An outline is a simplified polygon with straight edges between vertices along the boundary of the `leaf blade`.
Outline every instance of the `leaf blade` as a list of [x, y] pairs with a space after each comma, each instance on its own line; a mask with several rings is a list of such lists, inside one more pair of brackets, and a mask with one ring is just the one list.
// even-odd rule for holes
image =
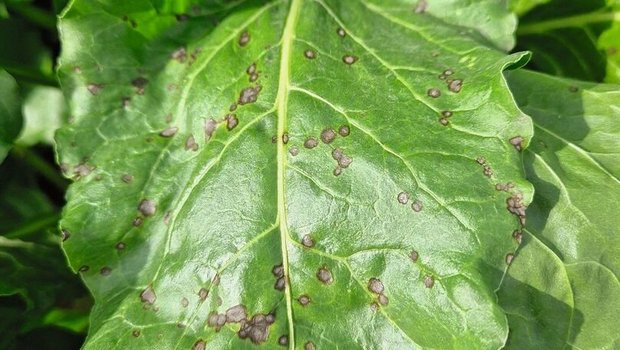
[[[620, 129], [617, 119], [617, 86], [586, 83], [525, 71], [510, 73], [509, 80], [517, 100], [524, 110], [533, 117], [537, 133], [524, 159], [527, 174], [537, 191], [532, 204], [528, 210], [528, 229], [534, 241], [548, 251], [545, 259], [528, 253], [524, 259], [517, 259], [508, 274], [510, 279], [527, 280], [529, 274], [539, 274], [532, 266], [554, 265], [565, 277], [563, 287], [525, 283], [539, 291], [528, 301], [523, 301], [528, 289], [511, 288], [510, 283], [500, 291], [500, 301], [509, 309], [518, 307], [515, 298], [531, 305], [533, 323], [523, 327], [519, 326], [511, 337], [514, 348], [531, 347], [562, 347], [566, 346], [612, 348], [619, 342], [613, 332], [618, 323], [609, 318], [609, 310], [620, 301], [619, 268], [616, 217], [616, 201], [620, 193], [617, 162], [619, 145], [617, 139]], [[567, 299], [549, 298], [549, 292], [557, 288], [562, 293], [574, 295]], [[607, 304], [600, 304], [591, 299], [596, 292], [606, 296]], [[547, 306], [536, 305], [540, 300], [550, 300]], [[549, 331], [561, 327], [565, 328], [565, 333]], [[545, 312], [539, 312], [542, 307], [550, 308]], [[535, 327], [542, 323], [547, 327]], [[520, 321], [511, 318], [511, 323]]]
[[[218, 26], [206, 27], [202, 18], [172, 22], [173, 13], [158, 13], [146, 5], [123, 22], [121, 13], [112, 14], [90, 3], [76, 1], [62, 20], [61, 30], [65, 46], [61, 72], [76, 120], [58, 133], [59, 157], [76, 181], [70, 188], [61, 226], [73, 233], [64, 246], [74, 270], [80, 270], [96, 301], [87, 348], [148, 347], [190, 348], [202, 340], [211, 346], [242, 348], [251, 346], [241, 327], [258, 327], [258, 314], [276, 313], [266, 340], [273, 346], [286, 334], [290, 345], [378, 347], [396, 343], [408, 348], [435, 347], [502, 347], [506, 336], [506, 321], [493, 295], [505, 266], [505, 255], [516, 248], [509, 235], [519, 221], [506, 210], [506, 194], [495, 191], [495, 181], [512, 182], [528, 201], [532, 191], [520, 172], [519, 155], [509, 140], [519, 135], [526, 145], [532, 126], [515, 106], [500, 71], [524, 58], [523, 54], [508, 56], [480, 44], [479, 37], [457, 36], [457, 29], [429, 16], [415, 16], [395, 23], [362, 2], [344, 5], [335, 1], [292, 2], [301, 6], [293, 37], [286, 31], [289, 3], [268, 2], [224, 12]], [[247, 318], [241, 326], [231, 321], [220, 328], [215, 318], [244, 304]], [[86, 49], [72, 38], [91, 31], [102, 33], [99, 42], [111, 44]], [[386, 294], [374, 293], [367, 286], [373, 278], [382, 280]], [[437, 77], [449, 69], [456, 70], [455, 85]], [[448, 44], [431, 40], [435, 35], [460, 38]], [[494, 171], [486, 170], [475, 158], [485, 156]], [[412, 195], [405, 206], [398, 201], [400, 191]], [[365, 332], [356, 333], [360, 318], [367, 322]], [[288, 254], [289, 268], [275, 269]], [[139, 73], [146, 86], [132, 86]], [[291, 289], [288, 303], [278, 290]], [[417, 52], [424, 52], [413, 65], [409, 57]], [[122, 57], [126, 67], [117, 68], [116, 57]], [[289, 60], [281, 53], [288, 41]], [[450, 128], [439, 120], [450, 117]], [[417, 300], [407, 293], [413, 288]], [[336, 316], [339, 327], [331, 327]]]

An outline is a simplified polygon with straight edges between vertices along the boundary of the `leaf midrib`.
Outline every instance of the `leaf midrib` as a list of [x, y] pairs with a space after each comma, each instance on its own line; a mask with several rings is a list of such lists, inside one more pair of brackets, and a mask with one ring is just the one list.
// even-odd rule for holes
[[287, 223], [285, 192], [284, 186], [286, 162], [286, 151], [282, 136], [285, 132], [287, 121], [288, 105], [288, 99], [290, 84], [290, 59], [291, 49], [295, 35], [295, 28], [299, 14], [301, 5], [301, 0], [292, 0], [282, 36], [282, 41], [279, 78], [278, 90], [276, 99], [277, 127], [277, 216], [277, 222], [280, 228], [280, 232], [282, 263], [285, 275], [285, 289], [284, 291], [287, 310], [289, 349], [295, 349], [295, 339], [292, 306], [292, 300], [290, 282], [290, 275], [287, 244], [289, 235]]

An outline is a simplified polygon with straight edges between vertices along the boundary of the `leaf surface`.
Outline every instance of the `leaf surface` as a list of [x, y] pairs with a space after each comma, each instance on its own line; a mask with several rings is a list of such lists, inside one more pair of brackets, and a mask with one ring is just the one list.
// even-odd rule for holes
[[[502, 348], [507, 335], [507, 322], [493, 294], [506, 267], [505, 259], [517, 246], [510, 236], [520, 220], [506, 209], [508, 197], [521, 209], [531, 200], [531, 186], [523, 179], [518, 148], [526, 147], [532, 132], [529, 119], [518, 110], [500, 72], [528, 58], [523, 54], [508, 56], [487, 46], [480, 35], [461, 34], [463, 28], [422, 12], [397, 17], [383, 1], [293, 1], [196, 5], [183, 2], [127, 2], [117, 6], [75, 0], [60, 20], [63, 49], [60, 73], [74, 120], [57, 134], [60, 161], [68, 176], [73, 177], [61, 226], [71, 237], [62, 244], [74, 269], [80, 272], [96, 299], [86, 349], [141, 348], [183, 349], [276, 347], [278, 343], [294, 348], [435, 348]], [[495, 190], [498, 183], [515, 185], [507, 192]]]
[[523, 245], [513, 263], [499, 293], [500, 301], [508, 314], [511, 331], [507, 349], [543, 348], [548, 349], [576, 348], [581, 349], [616, 349], [620, 344], [620, 338], [616, 330], [620, 328], [617, 312], [620, 307], [620, 218], [617, 214], [620, 197], [620, 91], [616, 85], [600, 85], [573, 81], [526, 71], [510, 72], [509, 82], [519, 106], [534, 119], [535, 135], [529, 148], [524, 155], [526, 174], [537, 190], [533, 202], [527, 211], [528, 220], [523, 239]]
[[507, 1], [501, 0], [463, 0], [459, 1], [451, 0], [416, 0], [414, 7], [411, 0], [387, 0], [380, 3], [383, 11], [403, 19], [410, 18], [412, 12], [425, 14], [436, 18], [448, 24], [462, 27], [459, 35], [478, 35], [487, 40], [489, 44], [505, 51], [511, 50], [515, 44], [514, 34], [517, 26], [517, 16], [509, 11], [509, 5]]
[[36, 86], [29, 90], [25, 95], [22, 108], [24, 124], [16, 143], [23, 146], [30, 146], [40, 143], [52, 145], [55, 131], [63, 125], [67, 121], [68, 117], [67, 105], [64, 97], [60, 89], [54, 87], [40, 86]]

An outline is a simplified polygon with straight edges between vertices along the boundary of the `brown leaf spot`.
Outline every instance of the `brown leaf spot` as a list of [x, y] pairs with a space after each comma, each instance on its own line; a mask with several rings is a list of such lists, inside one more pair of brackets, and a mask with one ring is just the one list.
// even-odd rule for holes
[[404, 192], [400, 192], [397, 196], [397, 201], [401, 204], [407, 204], [409, 200], [409, 196], [408, 193]]
[[156, 211], [156, 205], [154, 201], [152, 200], [147, 199], [143, 199], [140, 203], [138, 207], [138, 209], [142, 215], [143, 215], [147, 217], [154, 215]]
[[428, 276], [428, 275], [424, 277], [424, 284], [426, 288], [432, 288], [434, 285], [434, 280], [432, 276]]
[[225, 118], [226, 122], [227, 130], [231, 131], [232, 130], [237, 126], [239, 122], [237, 117], [236, 114], [227, 114]]
[[96, 95], [100, 93], [103, 88], [103, 85], [101, 84], [89, 84], [87, 85], [87, 89], [92, 95]]
[[428, 4], [427, 0], [418, 0], [418, 1], [415, 8], [414, 7], [414, 12], [418, 14], [424, 13], [426, 11]]
[[368, 290], [372, 292], [372, 293], [379, 294], [383, 293], [384, 289], [384, 285], [383, 284], [379, 279], [375, 278], [370, 278], [368, 284]]
[[318, 270], [316, 275], [319, 281], [325, 284], [330, 284], [333, 282], [333, 278], [331, 273], [326, 267], [322, 267]]
[[177, 133], [178, 129], [177, 127], [168, 127], [159, 133], [160, 136], [163, 137], [171, 137], [175, 135]]
[[256, 102], [260, 91], [261, 90], [260, 86], [255, 86], [257, 87], [248, 87], [242, 90], [239, 97], [238, 101], [237, 101], [239, 105], [243, 105]]
[[307, 234], [303, 236], [301, 242], [303, 246], [310, 248], [314, 247], [315, 243], [311, 236], [308, 234]]
[[336, 132], [333, 129], [329, 128], [325, 128], [321, 133], [320, 137], [322, 141], [326, 144], [330, 144], [331, 143], [335, 140], [336, 136]]
[[383, 294], [381, 294], [378, 296], [378, 300], [381, 305], [385, 306], [389, 304], [389, 298]]
[[200, 339], [193, 345], [192, 350], [205, 350], [206, 346], [206, 342], [204, 340]]
[[255, 314], [251, 320], [242, 320], [240, 330], [238, 331], [238, 335], [241, 339], [245, 339], [249, 338], [254, 344], [258, 344], [262, 343], [266, 341], [269, 335], [269, 328], [275, 321], [274, 315]]
[[298, 299], [298, 302], [303, 306], [307, 306], [310, 302], [311, 300], [309, 296], [305, 295], [301, 295]]
[[124, 174], [121, 178], [122, 181], [128, 184], [132, 182], [134, 178], [132, 175], [128, 174]]
[[510, 144], [513, 145], [516, 150], [521, 151], [523, 148], [523, 144], [524, 140], [523, 137], [519, 136], [515, 136], [509, 140]]
[[428, 97], [437, 98], [441, 96], [441, 93], [439, 89], [435, 88], [430, 88], [427, 92]]
[[247, 31], [243, 31], [245, 32], [242, 32], [239, 38], [239, 44], [241, 47], [245, 47], [250, 41], [250, 35]]
[[227, 310], [226, 313], [226, 321], [229, 323], [238, 323], [245, 319], [246, 319], [247, 315], [246, 308], [244, 305], [235, 305]]
[[284, 346], [288, 345], [288, 335], [283, 335], [278, 338], [278, 344], [282, 346]]
[[458, 93], [461, 91], [463, 82], [461, 79], [457, 79], [450, 81], [448, 84], [448, 88], [451, 92]]
[[194, 137], [191, 133], [186, 140], [185, 145], [185, 149], [189, 151], [197, 151], [199, 147], [199, 146], [196, 142]]
[[310, 49], [308, 49], [304, 51], [304, 56], [308, 59], [315, 59], [317, 55], [316, 52]]
[[151, 285], [149, 285], [141, 292], [140, 297], [141, 301], [146, 304], [150, 305], [154, 304], [157, 298], [154, 290]]
[[318, 145], [318, 141], [313, 137], [310, 137], [306, 139], [304, 143], [304, 147], [308, 149], [312, 149], [316, 147]]
[[352, 55], [347, 55], [343, 56], [342, 60], [345, 64], [350, 65], [351, 65], [357, 62], [360, 59], [356, 56]]
[[419, 200], [415, 200], [412, 204], [411, 207], [414, 212], [419, 212], [423, 209], [423, 205]]

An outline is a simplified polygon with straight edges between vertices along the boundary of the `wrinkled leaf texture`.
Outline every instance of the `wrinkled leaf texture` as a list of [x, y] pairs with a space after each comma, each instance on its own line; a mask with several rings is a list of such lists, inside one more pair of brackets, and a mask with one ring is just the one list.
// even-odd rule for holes
[[[508, 337], [508, 322], [494, 295], [507, 268], [506, 257], [518, 248], [511, 235], [520, 221], [506, 209], [508, 197], [522, 195], [521, 206], [531, 201], [532, 189], [523, 176], [520, 155], [511, 142], [525, 148], [532, 134], [532, 123], [516, 106], [501, 72], [523, 63], [527, 54], [506, 55], [493, 47], [489, 21], [476, 33], [455, 19], [414, 10], [411, 2], [377, 1], [296, 0], [229, 2], [138, 1], [109, 3], [74, 0], [61, 18], [61, 81], [70, 101], [72, 122], [57, 134], [59, 159], [67, 175], [74, 178], [61, 224], [66, 240], [63, 245], [73, 270], [79, 271], [96, 299], [86, 349], [136, 348], [143, 349], [256, 348], [255, 343], [271, 349], [284, 342], [291, 348], [402, 348], [499, 349]], [[463, 18], [475, 11], [498, 11], [496, 7], [467, 6], [453, 2]], [[227, 310], [239, 311], [243, 305], [246, 319], [221, 323]], [[515, 185], [508, 191], [496, 191], [496, 183]], [[511, 25], [503, 23], [496, 29], [503, 32]]]

